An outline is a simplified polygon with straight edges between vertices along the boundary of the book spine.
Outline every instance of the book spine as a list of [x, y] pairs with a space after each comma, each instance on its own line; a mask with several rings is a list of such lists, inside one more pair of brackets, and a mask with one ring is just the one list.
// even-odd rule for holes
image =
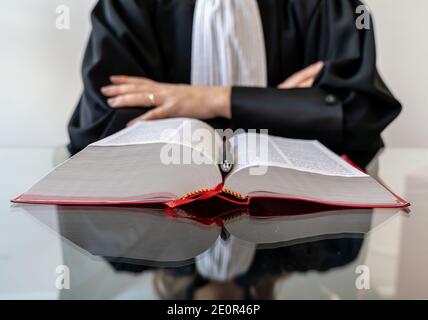
[[222, 162], [220, 165], [220, 170], [225, 174], [226, 174], [232, 171], [233, 167], [234, 160], [233, 153], [233, 149], [229, 141], [225, 139], [223, 141], [223, 155]]

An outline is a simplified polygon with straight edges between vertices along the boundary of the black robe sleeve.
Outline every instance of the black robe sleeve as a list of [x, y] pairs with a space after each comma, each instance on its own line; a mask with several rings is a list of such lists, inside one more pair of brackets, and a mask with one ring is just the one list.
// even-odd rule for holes
[[77, 107], [73, 114], [68, 127], [70, 138], [69, 151], [73, 153], [79, 151], [91, 143], [115, 132], [125, 127], [128, 121], [144, 113], [145, 108], [131, 108], [116, 110], [109, 107], [104, 96], [100, 92], [101, 87], [109, 84], [109, 76], [114, 75], [127, 75], [144, 76], [158, 81], [162, 80], [163, 67], [159, 52], [159, 47], [153, 27], [151, 10], [155, 8], [155, 1], [137, 1], [121, 0], [119, 1], [99, 1], [91, 14], [92, 30], [83, 61], [82, 74], [84, 90]]
[[[283, 33], [301, 33], [303, 67], [320, 60], [325, 61], [325, 68], [318, 77], [313, 88], [303, 89], [280, 90], [275, 88], [258, 88], [234, 87], [232, 91], [232, 118], [235, 127], [247, 129], [268, 128], [270, 134], [293, 138], [317, 139], [339, 154], [346, 154], [355, 162], [364, 168], [382, 146], [381, 131], [401, 112], [401, 105], [391, 94], [381, 79], [376, 68], [376, 55], [373, 24], [370, 29], [357, 30], [355, 8], [362, 3], [355, 0], [327, 0], [311, 1], [293, 1], [285, 8]], [[292, 26], [295, 30], [290, 30], [290, 21], [298, 21]], [[299, 45], [299, 42], [287, 45]]]

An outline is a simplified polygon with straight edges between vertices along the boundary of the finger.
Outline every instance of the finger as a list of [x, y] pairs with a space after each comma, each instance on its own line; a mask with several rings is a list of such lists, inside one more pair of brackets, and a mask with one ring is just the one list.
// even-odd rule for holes
[[169, 118], [175, 116], [172, 112], [172, 108], [168, 107], [170, 106], [163, 105], [155, 108], [149, 111], [143, 115], [141, 116], [141, 120], [155, 120]]
[[144, 121], [140, 118], [143, 116], [140, 116], [128, 122], [126, 126], [128, 127], [133, 125], [141, 121]]
[[108, 97], [110, 97], [127, 94], [130, 93], [138, 93], [144, 91], [149, 91], [149, 88], [146, 86], [133, 83], [129, 84], [113, 85], [102, 87], [101, 90], [102, 94]]
[[280, 89], [288, 89], [297, 87], [299, 84], [307, 80], [307, 79], [312, 77], [315, 78], [322, 69], [324, 65], [325, 64], [321, 61], [318, 62], [309, 66], [304, 69], [299, 71], [288, 78], [282, 83], [277, 87]]
[[117, 96], [113, 98], [108, 99], [107, 102], [108, 103], [110, 107], [116, 108], [127, 107], [147, 107], [152, 106], [152, 102], [150, 99], [149, 94], [141, 93], [129, 93], [131, 94], [126, 94]]
[[308, 88], [312, 87], [315, 80], [315, 77], [311, 77], [306, 79], [301, 82], [294, 85], [293, 86], [292, 88]]
[[320, 73], [324, 67], [324, 65], [325, 65], [323, 61], [318, 61], [320, 62], [315, 63], [312, 67], [311, 73], [312, 71], [312, 77], [315, 79]]
[[155, 120], [167, 118], [171, 117], [170, 108], [163, 106], [161, 107], [157, 107], [134, 119], [127, 124], [127, 126], [130, 126], [140, 121]]
[[325, 64], [321, 61], [318, 62], [313, 64], [300, 71], [300, 75], [302, 79], [305, 79], [311, 77], [316, 77], [318, 74], [322, 69], [324, 65]]
[[315, 80], [315, 79], [316, 78], [313, 77], [309, 78], [302, 82], [297, 85], [297, 88], [308, 88], [312, 87]]
[[291, 78], [287, 78], [287, 80], [286, 80], [282, 83], [277, 86], [278, 89], [291, 89], [296, 87], [297, 82], [298, 81]]
[[110, 81], [114, 84], [126, 84], [130, 83], [145, 84], [153, 84], [156, 82], [155, 81], [142, 77], [129, 76], [119, 75], [114, 75], [110, 77]]
[[314, 77], [320, 72], [323, 66], [323, 62], [318, 62], [318, 63], [311, 65], [304, 69], [294, 74], [287, 79], [283, 83], [278, 86], [278, 88], [282, 89], [286, 89], [298, 87], [301, 83], [305, 81], [309, 78]]

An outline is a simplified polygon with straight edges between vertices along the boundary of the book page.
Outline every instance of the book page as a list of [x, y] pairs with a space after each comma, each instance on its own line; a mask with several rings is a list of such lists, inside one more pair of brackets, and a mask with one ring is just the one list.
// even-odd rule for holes
[[221, 150], [222, 146], [222, 140], [218, 133], [209, 125], [199, 120], [187, 118], [171, 118], [169, 119], [147, 121], [141, 121], [106, 138], [92, 144], [91, 146], [101, 147], [112, 146], [121, 146], [156, 143], [176, 144], [190, 147], [204, 154], [217, 163], [222, 156]]
[[234, 136], [231, 140], [235, 154], [235, 167], [234, 171], [253, 166], [278, 166], [303, 171], [327, 175], [352, 177], [367, 176], [367, 175], [349, 164], [317, 141], [313, 140], [305, 140], [291, 139], [257, 134], [255, 133], [244, 133]]

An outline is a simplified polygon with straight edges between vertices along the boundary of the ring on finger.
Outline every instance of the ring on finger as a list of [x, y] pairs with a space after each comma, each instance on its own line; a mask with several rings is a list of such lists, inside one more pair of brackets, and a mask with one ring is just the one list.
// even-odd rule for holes
[[149, 93], [148, 96], [148, 98], [150, 102], [151, 106], [155, 106], [155, 97], [153, 93]]

